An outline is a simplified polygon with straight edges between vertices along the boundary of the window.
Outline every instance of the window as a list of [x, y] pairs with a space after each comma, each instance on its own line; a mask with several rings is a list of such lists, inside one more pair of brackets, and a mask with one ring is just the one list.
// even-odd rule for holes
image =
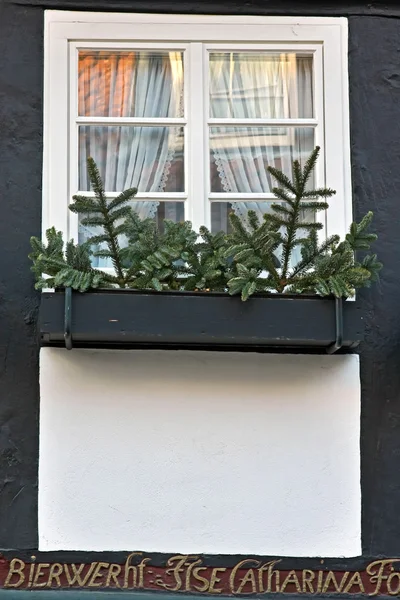
[[96, 13], [46, 11], [45, 90], [44, 230], [53, 224], [69, 238], [84, 240], [88, 232], [67, 209], [73, 193], [90, 193], [86, 169], [86, 157], [93, 156], [98, 164], [110, 197], [128, 187], [137, 187], [139, 191], [133, 205], [140, 215], [155, 217], [161, 226], [163, 218], [192, 221], [196, 229], [203, 223], [215, 231], [229, 228], [228, 214], [232, 210], [243, 218], [250, 207], [261, 215], [270, 209], [273, 182], [265, 169], [270, 164], [289, 173], [294, 158], [304, 159], [316, 145], [321, 146], [321, 155], [315, 177], [315, 185], [333, 187], [338, 192], [326, 214], [324, 234], [344, 234], [351, 220], [351, 195], [349, 155], [347, 67], [347, 21], [341, 18], [226, 17]]

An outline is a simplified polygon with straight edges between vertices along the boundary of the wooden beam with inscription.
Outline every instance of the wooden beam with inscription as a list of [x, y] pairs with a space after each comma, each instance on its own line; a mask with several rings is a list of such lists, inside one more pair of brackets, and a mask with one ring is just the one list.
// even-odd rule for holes
[[400, 594], [400, 559], [395, 558], [371, 560], [360, 570], [333, 570], [323, 564], [316, 569], [314, 560], [313, 568], [282, 568], [282, 559], [243, 558], [232, 566], [211, 566], [204, 561], [203, 557], [194, 555], [175, 555], [167, 557], [161, 567], [158, 561], [153, 562], [153, 556], [140, 552], [127, 553], [124, 561], [94, 560], [90, 562], [56, 562], [39, 560], [33, 555], [28, 561], [18, 557], [1, 556], [0, 561], [0, 588], [11, 590], [34, 590], [65, 589], [145, 591], [227, 596], [286, 594], [299, 594], [309, 596], [333, 595], [340, 596], [356, 595], [375, 596], [394, 596]]

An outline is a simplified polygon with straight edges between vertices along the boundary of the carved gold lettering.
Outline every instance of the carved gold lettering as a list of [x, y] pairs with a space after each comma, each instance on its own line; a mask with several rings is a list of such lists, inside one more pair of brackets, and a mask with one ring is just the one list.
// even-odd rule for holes
[[110, 587], [110, 583], [112, 579], [115, 584], [115, 587], [120, 588], [120, 584], [118, 580], [118, 576], [120, 575], [122, 568], [120, 565], [116, 564], [111, 564], [109, 570], [106, 582], [106, 587]]
[[294, 571], [296, 570], [291, 570], [288, 574], [283, 583], [280, 591], [283, 593], [287, 586], [287, 585], [291, 584], [295, 585], [297, 593], [301, 593], [301, 589], [296, 572]]
[[264, 585], [264, 573], [267, 572], [268, 574], [268, 570], [275, 565], [277, 561], [270, 561], [266, 563], [265, 563], [258, 568], [258, 593], [263, 593], [265, 592]]
[[131, 561], [134, 556], [142, 556], [142, 552], [134, 552], [129, 554], [126, 560], [124, 570], [124, 579], [123, 588], [125, 589], [129, 587], [129, 576], [132, 572], [132, 588], [138, 587], [138, 580], [137, 582], [138, 574], [138, 567], [131, 565]]
[[312, 584], [312, 583], [315, 578], [315, 574], [312, 570], [304, 569], [302, 572], [302, 592], [306, 594], [308, 590], [311, 594], [314, 594], [314, 588]]
[[[81, 577], [87, 565], [84, 562], [78, 565], [73, 563], [69, 565], [65, 564], [64, 566], [64, 570], [69, 587], [76, 584], [80, 587], [84, 587], [91, 576], [92, 573], [96, 566], [97, 562], [92, 562], [86, 574], [82, 577]], [[71, 568], [71, 575], [69, 568]]]
[[200, 565], [202, 564], [202, 560], [197, 557], [192, 557], [194, 560], [194, 562], [189, 563], [185, 575], [185, 591], [191, 591], [191, 580], [192, 572], [195, 567]]
[[384, 571], [384, 565], [385, 561], [389, 565], [390, 561], [386, 561], [379, 560], [371, 563], [367, 566], [366, 571], [369, 576], [370, 583], [376, 584], [374, 591], [369, 593], [369, 596], [375, 596], [379, 594], [381, 589], [382, 584], [384, 577], [383, 573]]
[[151, 561], [151, 558], [143, 558], [141, 562], [140, 562], [138, 566], [139, 576], [139, 583], [138, 587], [143, 589], [144, 585], [144, 574], [145, 568], [147, 563]]
[[209, 586], [209, 582], [208, 579], [200, 575], [200, 571], [207, 571], [207, 567], [195, 567], [193, 570], [193, 578], [197, 581], [201, 582], [204, 584], [202, 586], [196, 585], [193, 584], [193, 588], [197, 591], [200, 592], [206, 592]]
[[318, 572], [317, 587], [317, 591], [316, 589], [317, 594], [321, 594], [322, 590], [323, 572], [324, 571], [319, 570]]
[[[280, 574], [279, 570], [275, 570], [273, 567], [278, 563], [281, 561], [279, 560], [272, 562], [268, 569], [267, 587], [266, 592], [269, 593], [279, 592], [280, 590]], [[273, 590], [272, 585], [272, 579], [275, 575], [275, 587]]]
[[356, 585], [359, 589], [359, 593], [365, 593], [365, 589], [362, 580], [360, 573], [358, 571], [354, 572], [346, 586], [343, 591], [343, 593], [353, 593], [355, 592], [351, 592], [352, 588]]
[[400, 559], [387, 559], [383, 560], [377, 560], [372, 562], [367, 566], [366, 571], [369, 576], [370, 583], [375, 584], [375, 589], [369, 593], [369, 596], [374, 596], [378, 595], [381, 591], [383, 581], [388, 580], [388, 576], [385, 573], [385, 569], [393, 563], [399, 561]]
[[248, 569], [247, 573], [238, 581], [240, 582], [236, 593], [240, 594], [247, 584], [251, 583], [251, 591], [245, 593], [256, 593], [257, 591], [256, 581], [255, 574], [253, 569]]
[[345, 584], [350, 573], [349, 572], [345, 572], [342, 577], [340, 581], [340, 584], [337, 582], [335, 574], [331, 571], [329, 571], [326, 578], [322, 589], [322, 593], [324, 593], [328, 592], [329, 588], [329, 587], [332, 583], [337, 593], [342, 593]]
[[46, 574], [42, 570], [42, 569], [49, 568], [51, 564], [47, 563], [38, 563], [34, 579], [32, 585], [32, 587], [40, 588], [45, 587], [49, 584], [47, 580], [43, 582], [39, 583], [38, 579]]
[[[387, 588], [389, 595], [398, 595], [400, 592], [400, 573], [398, 572], [394, 572], [389, 575], [389, 576], [387, 580]], [[397, 578], [397, 587], [394, 589], [392, 589], [392, 581]]]
[[47, 585], [46, 587], [52, 587], [53, 578], [54, 580], [55, 578], [58, 587], [61, 587], [61, 583], [60, 576], [63, 572], [63, 565], [59, 563], [55, 563], [51, 565]]
[[88, 583], [88, 587], [100, 587], [102, 584], [102, 582], [95, 582], [97, 581], [95, 580], [100, 578], [105, 574], [100, 571], [103, 569], [105, 569], [109, 567], [110, 563], [102, 562], [98, 562], [93, 572], [90, 580]]
[[235, 565], [232, 570], [229, 579], [229, 585], [231, 593], [238, 593], [237, 590], [235, 592], [236, 580], [236, 576], [239, 570], [245, 568], [243, 567], [247, 565], [249, 569], [251, 565], [253, 567], [258, 567], [260, 564], [260, 562], [253, 559], [244, 559]]
[[[18, 588], [24, 583], [25, 579], [24, 568], [25, 570], [25, 562], [19, 559], [15, 558], [11, 560], [8, 573], [3, 587], [14, 588]], [[13, 575], [19, 576], [17, 581], [13, 581]]]
[[329, 571], [326, 578], [322, 589], [322, 593], [328, 593], [330, 585], [334, 586], [336, 592], [342, 593], [350, 572], [346, 571], [343, 575], [339, 584], [333, 571]]
[[28, 586], [26, 587], [30, 588], [32, 586], [32, 582], [34, 573], [35, 564], [33, 561], [30, 565], [29, 571]]
[[159, 585], [171, 591], [179, 591], [182, 587], [182, 583], [181, 573], [184, 573], [184, 566], [189, 557], [188, 555], [176, 555], [167, 560], [167, 566], [172, 567], [165, 570], [165, 574], [173, 578], [173, 584], [165, 583], [160, 582]]
[[299, 572], [295, 570], [283, 572], [276, 567], [281, 560], [271, 560], [264, 563], [252, 558], [243, 559], [232, 568], [220, 567], [204, 567], [201, 557], [193, 555], [172, 555], [166, 562], [165, 569], [159, 570], [151, 577], [146, 577], [146, 568], [151, 559], [143, 556], [142, 552], [134, 552], [128, 555], [123, 566], [115, 563], [99, 562], [70, 564], [54, 563], [36, 563], [36, 557], [32, 555], [30, 564], [18, 558], [14, 558], [10, 561], [3, 588], [62, 588], [64, 584], [69, 587], [143, 589], [149, 581], [171, 592], [193, 592], [212, 595], [225, 594], [242, 595], [291, 593], [316, 595], [335, 594], [366, 594], [365, 583], [368, 577], [369, 596], [387, 595], [400, 597], [400, 569], [395, 571], [393, 565], [400, 562], [400, 558], [375, 560], [367, 565], [365, 571], [343, 572], [327, 570], [323, 567], [318, 570], [304, 569]]
[[216, 584], [221, 582], [221, 577], [220, 579], [217, 575], [218, 572], [225, 572], [227, 568], [213, 568], [212, 571], [210, 579], [210, 585], [209, 583], [208, 593], [212, 594], [212, 593], [216, 594], [222, 592], [222, 589], [218, 588], [214, 588]]

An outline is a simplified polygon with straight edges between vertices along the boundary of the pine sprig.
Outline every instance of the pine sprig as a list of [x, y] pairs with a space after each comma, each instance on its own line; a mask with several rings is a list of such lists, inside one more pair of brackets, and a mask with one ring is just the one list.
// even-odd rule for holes
[[35, 236], [31, 238], [32, 251], [28, 256], [33, 262], [32, 270], [36, 276], [36, 289], [40, 289], [56, 287], [71, 287], [78, 291], [84, 292], [91, 288], [108, 287], [108, 282], [103, 273], [92, 268], [91, 263], [91, 252], [88, 244], [75, 245], [73, 240], [69, 241], [64, 252], [64, 244], [61, 232], [57, 232], [54, 227], [46, 231], [47, 245]]
[[[237, 264], [237, 275], [227, 283], [231, 294], [241, 293], [243, 301], [257, 291], [285, 293], [314, 293], [344, 297], [352, 296], [356, 288], [369, 285], [376, 280], [382, 266], [375, 254], [365, 256], [361, 263], [356, 260], [356, 250], [368, 250], [377, 236], [368, 231], [373, 213], [368, 213], [359, 224], [353, 223], [344, 241], [340, 242], [339, 237], [334, 235], [319, 244], [318, 231], [324, 226], [314, 218], [316, 214], [328, 208], [327, 199], [335, 194], [334, 190], [327, 188], [307, 189], [308, 185], [319, 155], [319, 147], [316, 147], [302, 168], [299, 161], [293, 161], [292, 179], [276, 168], [270, 166], [268, 170], [281, 186], [273, 188], [274, 194], [282, 203], [271, 203], [271, 212], [264, 215], [264, 223], [256, 230], [243, 224], [237, 216], [231, 214], [234, 244], [228, 248]], [[301, 257], [296, 263], [293, 259], [294, 252], [299, 246]], [[254, 242], [259, 232], [263, 234], [260, 247]], [[274, 264], [278, 254], [281, 262], [278, 267]], [[303, 216], [306, 210], [309, 216], [306, 221]]]
[[127, 272], [128, 287], [135, 289], [153, 289], [157, 291], [178, 289], [183, 282], [181, 278], [185, 271], [184, 267], [187, 249], [195, 242], [197, 235], [193, 230], [190, 222], [176, 223], [166, 220], [164, 222], [164, 233], [159, 232], [154, 221], [150, 219], [141, 220], [136, 213], [132, 213], [127, 220], [127, 229], [128, 245], [123, 251], [124, 261], [128, 265]]
[[[285, 229], [282, 242], [282, 259], [281, 282], [276, 291], [283, 292], [287, 284], [289, 267], [299, 230], [314, 230], [322, 228], [322, 224], [314, 221], [305, 222], [301, 217], [304, 210], [314, 213], [328, 208], [328, 203], [316, 200], [321, 197], [327, 198], [336, 193], [328, 188], [306, 192], [306, 186], [316, 165], [320, 149], [316, 147], [310, 155], [302, 169], [299, 160], [294, 160], [292, 170], [292, 182], [280, 171], [272, 167], [268, 167], [269, 173], [277, 180], [281, 187], [273, 189], [274, 195], [286, 201], [286, 212], [283, 217], [281, 208], [277, 208], [277, 204], [272, 204], [273, 213], [267, 217], [277, 225]], [[309, 199], [305, 203], [304, 198]]]
[[189, 291], [207, 291], [211, 290], [216, 291], [226, 291], [227, 287], [227, 283], [234, 273], [232, 265], [232, 262], [226, 254], [226, 237], [224, 233], [220, 232], [213, 234], [205, 227], [201, 227], [199, 232], [200, 236], [200, 241], [195, 241], [187, 246], [184, 256], [185, 261], [183, 289]]
[[[369, 230], [372, 219], [371, 211], [358, 223], [353, 223], [343, 241], [335, 234], [320, 242], [317, 233], [323, 226], [316, 218], [316, 214], [327, 209], [327, 201], [335, 192], [329, 188], [309, 189], [309, 183], [319, 155], [317, 146], [302, 167], [299, 161], [294, 161], [291, 178], [274, 167], [267, 168], [280, 186], [272, 189], [278, 201], [271, 203], [269, 212], [260, 220], [255, 211], [249, 210], [244, 222], [235, 213], [230, 214], [232, 233], [213, 233], [201, 226], [199, 234], [194, 231], [190, 222], [176, 223], [166, 220], [161, 232], [152, 218], [140, 219], [128, 204], [136, 193], [135, 189], [126, 190], [111, 200], [107, 199], [101, 177], [93, 159], [88, 159], [88, 170], [94, 196], [76, 195], [70, 209], [81, 216], [82, 224], [100, 228], [100, 232], [88, 238], [86, 244], [76, 245], [71, 241], [64, 246], [62, 234], [51, 227], [46, 233], [46, 243], [36, 238], [31, 239], [32, 251], [29, 256], [33, 262], [32, 270], [36, 278], [36, 287], [69, 287], [81, 291], [97, 288], [116, 287], [141, 290], [216, 291], [241, 295], [242, 301], [254, 294], [267, 292], [329, 295], [348, 297], [353, 295], [355, 289], [366, 286], [377, 280], [382, 266], [374, 253], [368, 253], [377, 236]], [[92, 256], [110, 259], [114, 269], [114, 273], [92, 267]], [[102, 247], [93, 251], [93, 245]]]
[[[282, 237], [279, 231], [280, 224], [264, 215], [264, 220], [262, 224], [254, 211], [248, 210], [247, 222], [243, 223], [239, 217], [233, 213], [230, 216], [232, 232], [227, 238], [227, 247], [225, 255], [233, 260], [238, 274], [228, 281], [229, 294], [241, 293], [243, 301], [247, 298], [257, 291], [272, 291], [279, 284], [280, 276], [279, 268], [280, 263], [276, 255], [276, 251], [282, 242]], [[262, 276], [265, 271], [268, 277]]]
[[100, 173], [93, 158], [89, 157], [87, 160], [88, 176], [96, 198], [79, 195], [72, 196], [74, 201], [69, 207], [72, 212], [87, 215], [81, 221], [83, 225], [103, 228], [103, 233], [88, 239], [89, 244], [105, 243], [108, 248], [108, 255], [114, 268], [118, 284], [121, 288], [126, 286], [125, 274], [123, 264], [123, 258], [119, 242], [119, 237], [126, 232], [125, 221], [117, 223], [129, 216], [132, 210], [128, 203], [136, 194], [137, 190], [133, 188], [126, 190], [110, 201], [107, 199]]

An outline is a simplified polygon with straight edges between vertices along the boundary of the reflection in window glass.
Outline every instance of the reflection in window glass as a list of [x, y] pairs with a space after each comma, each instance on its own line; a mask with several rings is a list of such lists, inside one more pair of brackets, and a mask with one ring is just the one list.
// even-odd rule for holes
[[[232, 229], [229, 217], [230, 213], [235, 213], [241, 220], [245, 225], [247, 221], [247, 214], [249, 210], [254, 211], [257, 215], [260, 223], [262, 223], [264, 215], [272, 210], [270, 201], [259, 202], [249, 201], [241, 202], [211, 202], [211, 232], [216, 233], [223, 230], [226, 233], [231, 233]], [[302, 259], [299, 245], [294, 251], [292, 255], [291, 261], [292, 265]], [[303, 209], [301, 217], [303, 221], [314, 221], [315, 215]], [[298, 238], [309, 235], [306, 230], [298, 230]], [[281, 250], [278, 248], [276, 255], [279, 260], [281, 255]], [[275, 203], [284, 204], [283, 202], [277, 201]]]
[[251, 193], [266, 193], [271, 192], [276, 183], [267, 171], [267, 166], [272, 166], [291, 176], [292, 164], [295, 159], [305, 161], [314, 147], [314, 129], [310, 127], [299, 128], [281, 127], [236, 127], [210, 127], [210, 171], [211, 179], [210, 186], [212, 192]]
[[153, 51], [138, 51], [80, 50], [78, 62], [78, 104], [80, 116], [128, 117], [143, 117], [154, 118], [183, 116], [183, 52]]
[[[129, 203], [141, 219], [150, 218], [155, 219], [159, 231], [164, 232], [164, 219], [172, 220], [174, 222], [180, 222], [184, 221], [184, 202], [137, 201]], [[80, 244], [86, 242], [89, 237], [102, 233], [101, 227], [91, 227], [84, 225], [80, 222], [79, 227], [78, 240]], [[92, 263], [93, 267], [108, 268], [112, 268], [112, 264], [110, 259], [101, 257], [92, 257]], [[106, 244], [100, 244], [92, 249], [94, 251], [106, 248]], [[121, 235], [120, 238], [120, 243], [123, 247], [126, 241]], [[80, 220], [84, 217], [80, 216]]]
[[151, 126], [146, 127], [120, 126], [80, 126], [79, 131], [79, 189], [85, 191], [90, 189], [86, 163], [88, 156], [93, 157], [100, 171], [106, 191], [120, 192], [128, 188], [135, 187], [141, 192], [184, 192], [184, 171], [183, 148], [184, 141], [183, 128]]
[[313, 117], [313, 89], [312, 56], [291, 53], [251, 52], [212, 52], [210, 56], [210, 118], [309, 118]]

